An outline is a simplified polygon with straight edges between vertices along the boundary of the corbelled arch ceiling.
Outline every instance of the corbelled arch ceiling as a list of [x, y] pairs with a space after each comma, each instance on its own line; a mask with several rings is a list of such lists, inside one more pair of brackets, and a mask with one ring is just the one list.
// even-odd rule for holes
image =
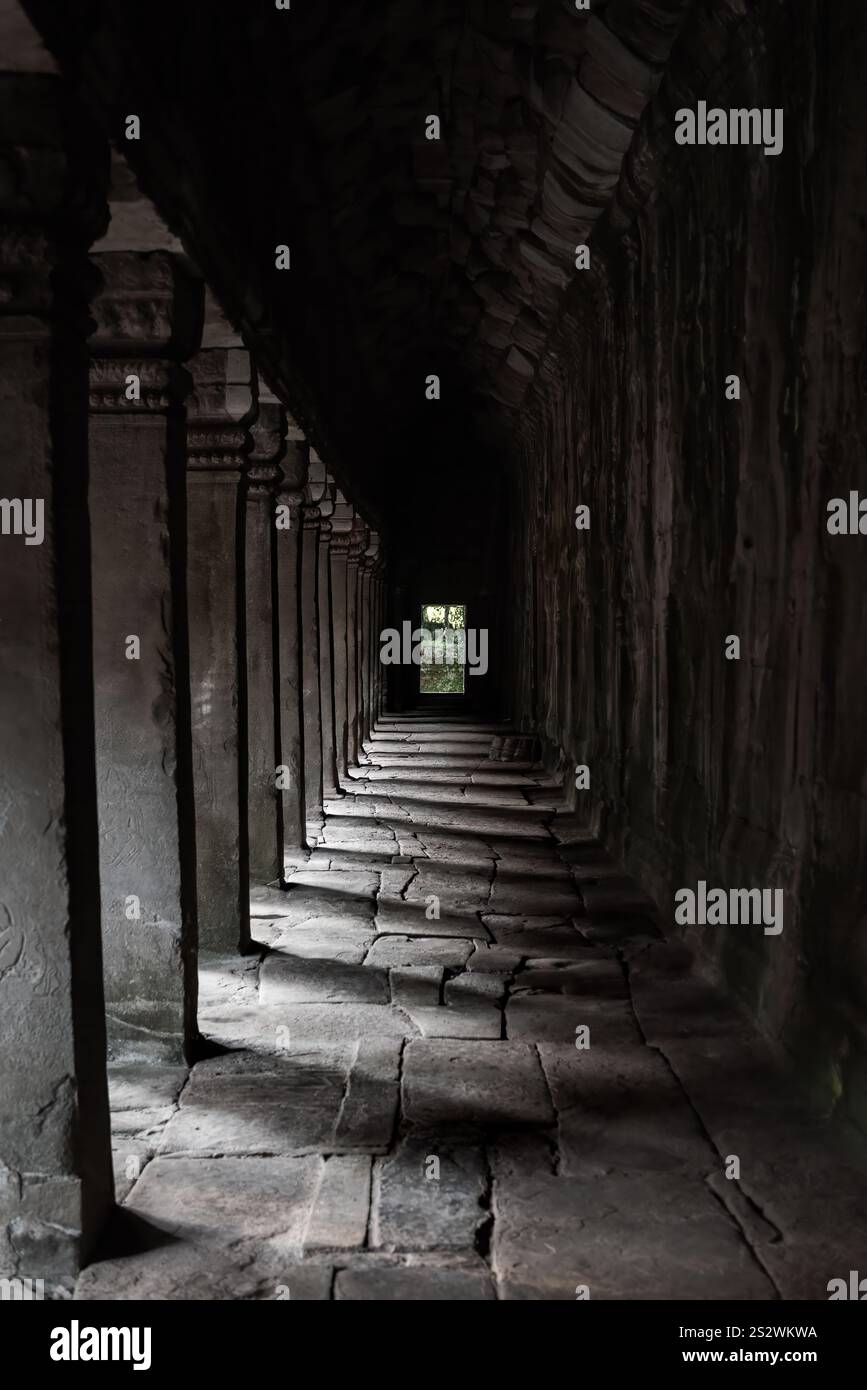
[[[691, 0], [592, 0], [588, 12], [567, 0], [298, 0], [282, 11], [271, 0], [213, 5], [209, 0], [85, 0], [71, 8], [64, 0], [27, 0], [29, 14], [169, 225], [204, 273], [235, 326], [244, 333], [274, 389], [284, 396], [339, 479], [376, 518], [383, 513], [389, 456], [399, 457], [432, 423], [425, 411], [425, 376], [439, 374], [449, 428], [467, 427], [469, 410], [510, 418], [527, 396], [575, 273], [575, 253], [611, 200], [638, 121], [658, 82]], [[124, 118], [132, 112], [141, 118], [141, 140], [124, 140]], [[275, 269], [275, 247], [290, 247], [291, 270]], [[440, 118], [440, 140], [425, 138], [429, 115]]]

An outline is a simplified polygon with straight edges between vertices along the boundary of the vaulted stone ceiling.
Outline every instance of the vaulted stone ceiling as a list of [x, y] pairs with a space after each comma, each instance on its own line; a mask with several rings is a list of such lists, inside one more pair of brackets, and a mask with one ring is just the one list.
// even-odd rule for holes
[[[335, 470], [377, 514], [386, 489], [386, 456], [398, 457], [431, 425], [423, 384], [429, 372], [443, 378], [443, 419], [466, 430], [471, 409], [513, 412], [531, 384], [575, 272], [575, 253], [612, 197], [636, 124], [659, 78], [691, 0], [592, 0], [590, 12], [564, 0], [295, 0], [283, 11], [268, 0], [217, 7], [205, 0], [89, 1], [74, 8], [54, 0], [30, 0], [28, 10], [140, 178], [140, 182], [211, 282], [229, 315], [258, 351], [265, 374], [281, 389]], [[123, 140], [124, 118], [131, 111], [142, 117], [141, 141]], [[291, 271], [274, 269], [277, 244], [291, 247]], [[441, 118], [441, 140], [426, 139], [427, 116]]]

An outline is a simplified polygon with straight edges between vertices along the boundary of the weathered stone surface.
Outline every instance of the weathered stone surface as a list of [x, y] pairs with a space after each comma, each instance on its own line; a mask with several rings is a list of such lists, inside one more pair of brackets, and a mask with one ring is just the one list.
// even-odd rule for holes
[[166, 1128], [160, 1146], [160, 1154], [209, 1156], [232, 1155], [297, 1155], [332, 1149], [346, 1078], [342, 1071], [307, 1066], [274, 1074], [228, 1075], [198, 1079], [195, 1069], [180, 1108]]
[[427, 1139], [410, 1140], [402, 1144], [395, 1155], [376, 1161], [374, 1177], [374, 1197], [371, 1234], [372, 1247], [396, 1250], [473, 1249], [479, 1228], [488, 1216], [482, 1204], [487, 1190], [487, 1172], [484, 1156], [479, 1149], [440, 1147], [434, 1135]]
[[221, 1244], [248, 1237], [263, 1238], [278, 1235], [300, 1249], [326, 1165], [321, 1158], [249, 1157], [206, 1158], [158, 1157], [148, 1165], [127, 1202], [127, 1207], [152, 1226], [173, 1236]]
[[440, 968], [461, 969], [467, 962], [474, 944], [471, 940], [385, 936], [374, 942], [364, 960], [364, 965], [377, 968], [416, 967], [436, 966]]
[[371, 1160], [365, 1157], [332, 1155], [322, 1163], [318, 1187], [310, 1215], [303, 1232], [303, 1246], [305, 1251], [338, 1250], [361, 1247], [365, 1242], [370, 1204], [371, 1176]]
[[553, 1120], [553, 1113], [544, 1077], [534, 1048], [520, 1043], [410, 1040], [405, 1049], [403, 1077], [403, 1109], [409, 1123], [430, 1127], [454, 1125], [496, 1126], [503, 1128], [550, 1124]]
[[306, 959], [302, 957], [285, 957], [273, 952], [263, 962], [260, 974], [259, 996], [263, 1005], [270, 1006], [316, 1003], [357, 1003], [362, 1004], [387, 1003], [389, 998], [386, 973], [375, 969], [362, 969], [360, 965], [337, 960]]
[[498, 1183], [495, 1171], [493, 1266], [504, 1298], [522, 1300], [575, 1300], [577, 1285], [588, 1285], [590, 1300], [607, 1299], [771, 1299], [774, 1295], [773, 1286], [703, 1181], [692, 1177], [616, 1176], [584, 1180], [543, 1175]]

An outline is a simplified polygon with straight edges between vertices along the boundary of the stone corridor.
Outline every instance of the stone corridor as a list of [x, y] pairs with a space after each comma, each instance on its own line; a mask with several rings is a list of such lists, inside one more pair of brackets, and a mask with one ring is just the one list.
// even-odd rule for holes
[[[538, 764], [502, 757], [507, 732], [490, 725], [416, 717], [382, 719], [339, 798], [327, 802], [324, 830], [307, 864], [287, 863], [287, 888], [263, 887], [252, 894], [254, 952], [245, 958], [205, 956], [200, 963], [200, 1021], [206, 1053], [191, 1069], [120, 1064], [110, 1074], [123, 1255], [97, 1259], [80, 1278], [77, 1298], [320, 1299], [815, 1299], [846, 1260], [855, 1267], [867, 1236], [862, 1147], [850, 1152], [833, 1128], [810, 1120], [750, 1024], [692, 971], [682, 949], [662, 942], [648, 901], [565, 809], [558, 787]], [[741, 1181], [725, 1173], [730, 1154], [741, 1160]]]
[[867, 3], [847, 0], [0, 0], [0, 1298], [70, 1301], [619, 1301], [711, 1302], [867, 1301], [867, 600]]

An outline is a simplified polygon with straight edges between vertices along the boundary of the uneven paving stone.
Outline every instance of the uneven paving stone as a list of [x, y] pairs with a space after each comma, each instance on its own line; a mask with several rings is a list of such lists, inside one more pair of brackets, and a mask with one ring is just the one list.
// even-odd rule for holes
[[505, 975], [513, 974], [520, 966], [523, 958], [519, 952], [491, 943], [477, 941], [466, 963], [466, 970], [472, 973], [489, 972]]
[[465, 1125], [508, 1129], [531, 1125], [550, 1125], [554, 1118], [549, 1092], [535, 1049], [523, 1043], [428, 1040], [414, 1039], [405, 1048], [403, 1076], [403, 1110], [408, 1123], [426, 1127]]
[[393, 1137], [399, 1097], [399, 1083], [402, 1042], [396, 1039], [374, 1038], [362, 1036], [356, 1041], [348, 1069], [348, 1081], [338, 1120], [333, 1147], [337, 1151], [385, 1152]]
[[199, 1301], [254, 1301], [286, 1297], [278, 1291], [281, 1280], [289, 1288], [291, 1299], [297, 1301], [324, 1301], [329, 1299], [333, 1274], [330, 1267], [286, 1263], [278, 1281], [274, 1273], [257, 1268], [254, 1251], [239, 1245], [228, 1255], [211, 1246], [172, 1241], [168, 1244], [116, 1259], [102, 1260], [85, 1268], [76, 1285], [75, 1299], [79, 1301], [135, 1301], [166, 1300]]
[[482, 921], [491, 932], [497, 944], [528, 958], [586, 959], [587, 943], [571, 923], [551, 918], [528, 918], [483, 914]]
[[340, 1300], [391, 1301], [463, 1301], [494, 1300], [496, 1296], [490, 1274], [485, 1268], [471, 1269], [440, 1267], [408, 1267], [355, 1270], [338, 1270], [335, 1283], [335, 1297]]
[[200, 1017], [200, 1028], [206, 1037], [229, 1048], [249, 1048], [254, 1051], [273, 1053], [276, 1038], [292, 1038], [293, 1046], [304, 1043], [322, 1047], [334, 1046], [358, 1036], [400, 1038], [412, 1036], [414, 1031], [404, 1015], [387, 1005], [329, 1004], [287, 1005], [276, 1009], [261, 1005], [257, 1008], [223, 1008]]
[[462, 969], [470, 957], [474, 944], [473, 940], [385, 936], [374, 941], [364, 960], [365, 967], [391, 969], [405, 967], [437, 966], [443, 969]]
[[282, 925], [273, 940], [271, 949], [288, 959], [331, 960], [354, 964], [361, 963], [376, 935], [370, 918], [355, 919], [347, 917], [327, 922], [321, 921], [317, 924]]
[[473, 1001], [479, 1001], [483, 1003], [496, 1003], [502, 999], [506, 991], [510, 977], [506, 972], [477, 971], [470, 973], [465, 973], [447, 981], [444, 988], [444, 1000], [447, 1006], [462, 1006]]
[[381, 934], [416, 935], [423, 936], [456, 937], [488, 939], [488, 932], [474, 913], [467, 911], [459, 915], [455, 912], [443, 912], [439, 919], [428, 920], [425, 915], [425, 907], [423, 903], [412, 904], [380, 898], [375, 920], [376, 931]]
[[118, 1136], [157, 1136], [176, 1112], [176, 1107], [172, 1105], [158, 1109], [136, 1110], [123, 1110], [115, 1112], [112, 1117], [112, 1134]]
[[113, 1116], [124, 1110], [149, 1110], [174, 1106], [188, 1075], [187, 1067], [179, 1066], [151, 1066], [144, 1064], [128, 1064], [108, 1067], [108, 1077], [110, 1105]]
[[228, 956], [200, 952], [198, 960], [199, 1004], [204, 1007], [221, 1003], [252, 1003], [256, 1000], [260, 962], [259, 956]]
[[404, 1006], [408, 1015], [424, 1038], [499, 1039], [502, 1035], [502, 1014], [500, 1008], [474, 996], [465, 996], [454, 999], [443, 1006], [432, 1007], [416, 1006]]
[[366, 1237], [370, 1207], [371, 1179], [371, 1158], [356, 1155], [332, 1155], [324, 1161], [320, 1169], [318, 1185], [303, 1235], [304, 1251], [341, 1250], [363, 1246]]
[[488, 1186], [487, 1168], [483, 1152], [477, 1148], [442, 1146], [433, 1134], [425, 1139], [410, 1139], [403, 1143], [395, 1154], [376, 1161], [371, 1231], [373, 1247], [394, 1250], [417, 1250], [459, 1248], [473, 1249], [478, 1231], [488, 1219], [488, 1212], [483, 1204]]
[[447, 908], [479, 910], [487, 904], [490, 894], [493, 877], [493, 865], [489, 873], [473, 872], [463, 866], [428, 860], [420, 862], [418, 873], [409, 885], [404, 896], [406, 902], [423, 901], [434, 893]]
[[587, 1177], [615, 1170], [643, 1173], [682, 1171], [700, 1174], [712, 1172], [716, 1157], [687, 1098], [660, 1054], [650, 1047], [597, 1044], [580, 1051], [573, 1046], [542, 1043], [538, 1051], [551, 1091], [558, 1122], [559, 1174], [568, 1177]]
[[418, 1008], [424, 1009], [439, 1006], [444, 972], [440, 966], [412, 966], [393, 968], [389, 973], [392, 1002], [409, 1011]]
[[272, 1074], [239, 1074], [198, 1078], [195, 1069], [180, 1108], [165, 1129], [158, 1151], [163, 1155], [219, 1156], [224, 1155], [302, 1155], [332, 1149], [347, 1076], [342, 1071], [301, 1066]]
[[499, 1280], [501, 1297], [510, 1300], [575, 1299], [577, 1285], [588, 1285], [590, 1299], [690, 1300], [773, 1299], [774, 1287], [754, 1259], [739, 1230], [699, 1178], [661, 1174], [599, 1177], [585, 1180], [541, 1174], [536, 1177], [498, 1179], [495, 1168], [493, 1266]]
[[260, 975], [259, 996], [263, 1005], [270, 1006], [316, 1003], [353, 1003], [366, 1004], [388, 1003], [389, 997], [386, 972], [339, 960], [323, 960], [281, 955], [275, 952], [268, 956], [262, 964]]
[[236, 1239], [281, 1236], [290, 1244], [300, 1248], [325, 1166], [322, 1158], [246, 1157], [184, 1158], [158, 1156], [148, 1165], [127, 1202], [127, 1208], [155, 1228], [175, 1236], [226, 1244]]

